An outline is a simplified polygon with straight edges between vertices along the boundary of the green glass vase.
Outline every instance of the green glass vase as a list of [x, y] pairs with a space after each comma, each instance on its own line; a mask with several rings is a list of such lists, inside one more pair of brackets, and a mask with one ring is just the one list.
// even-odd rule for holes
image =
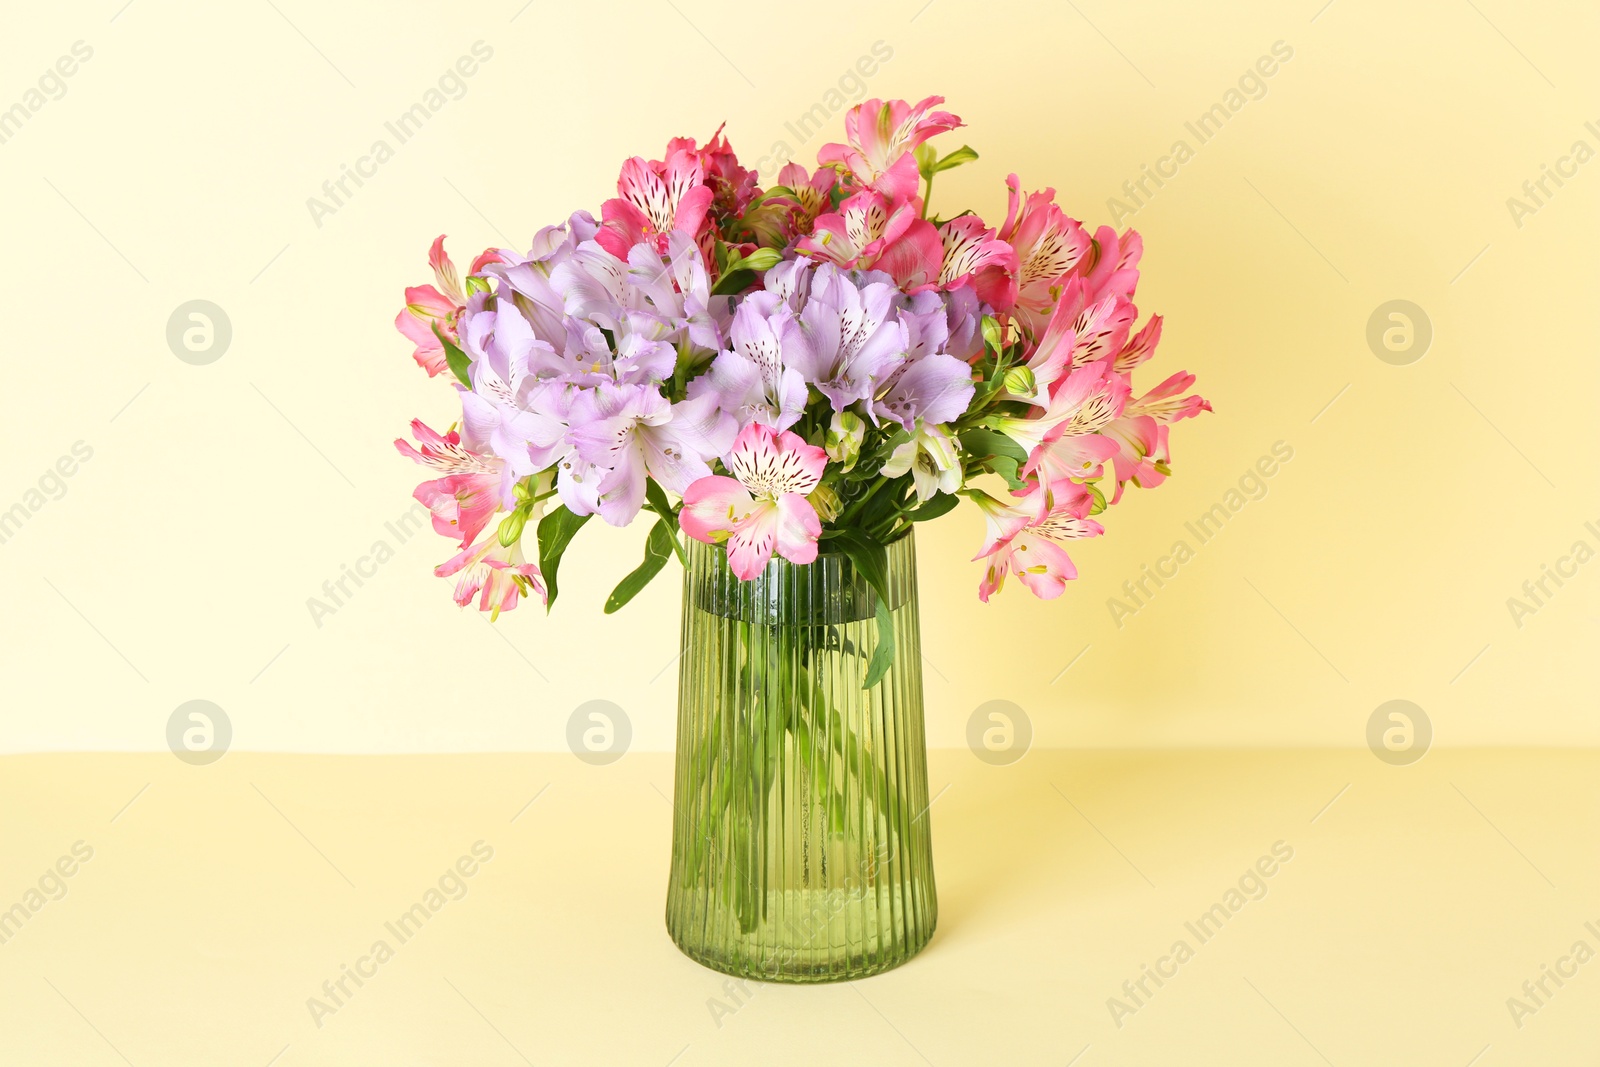
[[810, 565], [798, 566], [775, 557], [753, 581], [741, 582], [730, 572], [724, 548], [690, 540], [684, 585], [673, 849], [666, 915], [669, 934], [684, 953], [709, 968], [743, 977], [786, 982], [848, 981], [902, 964], [927, 944], [935, 927], [937, 908], [931, 849], [914, 538], [908, 535], [888, 546], [887, 591], [895, 644], [892, 666], [871, 689], [862, 686], [879, 639], [878, 598], [844, 554], [824, 552]]

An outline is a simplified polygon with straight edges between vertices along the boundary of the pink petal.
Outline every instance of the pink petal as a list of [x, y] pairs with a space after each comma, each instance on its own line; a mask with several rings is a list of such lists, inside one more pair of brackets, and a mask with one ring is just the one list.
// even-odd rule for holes
[[736, 479], [724, 476], [707, 476], [692, 483], [683, 493], [683, 505], [679, 519], [683, 533], [708, 544], [716, 544], [725, 539], [754, 505], [752, 497]]
[[728, 557], [731, 571], [741, 580], [750, 581], [761, 573], [772, 556], [780, 522], [778, 505], [773, 500], [758, 501], [737, 525], [728, 541]]
[[812, 504], [802, 495], [791, 493], [781, 497], [776, 504], [776, 540], [778, 553], [793, 563], [803, 565], [813, 562], [818, 554], [818, 539], [821, 533], [821, 521]]

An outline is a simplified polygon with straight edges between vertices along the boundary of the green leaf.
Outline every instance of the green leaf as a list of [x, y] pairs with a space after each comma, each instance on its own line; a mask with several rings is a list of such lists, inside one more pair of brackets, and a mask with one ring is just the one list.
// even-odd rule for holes
[[871, 689], [880, 682], [893, 662], [896, 651], [892, 617], [889, 608], [887, 586], [887, 552], [884, 546], [866, 537], [856, 530], [840, 530], [832, 540], [851, 560], [856, 569], [876, 593], [877, 606], [875, 614], [879, 631], [878, 643], [867, 669], [862, 689]]
[[654, 578], [672, 556], [676, 538], [670, 527], [667, 519], [663, 518], [653, 526], [647, 538], [644, 561], [618, 584], [606, 602], [604, 610], [607, 614], [613, 613], [625, 605]]
[[932, 173], [938, 173], [978, 159], [978, 153], [969, 146], [963, 146], [940, 159], [932, 168]]
[[678, 556], [680, 561], [684, 566], [688, 565], [686, 554], [680, 539], [677, 535], [679, 524], [678, 517], [666, 495], [664, 489], [653, 479], [647, 478], [646, 487], [646, 497], [648, 506], [667, 524], [671, 533], [671, 548]]
[[905, 515], [906, 520], [913, 523], [926, 521], [937, 518], [953, 510], [959, 502], [959, 497], [951, 493], [940, 493], [924, 504]]
[[435, 323], [433, 327], [433, 332], [440, 342], [444, 350], [448, 366], [462, 384], [470, 390], [472, 386], [468, 371], [471, 361], [467, 354], [446, 336]]
[[741, 268], [735, 268], [721, 276], [711, 291], [713, 295], [736, 295], [755, 282], [755, 271]]
[[893, 623], [886, 597], [880, 594], [877, 599], [877, 603], [875, 615], [879, 632], [879, 640], [869, 665], [863, 684], [863, 690], [869, 690], [880, 682], [893, 662], [896, 650]]
[[1027, 452], [1012, 439], [996, 431], [981, 427], [977, 427], [961, 432], [960, 437], [963, 448], [972, 455], [980, 457], [989, 456], [1006, 457], [1015, 460], [1018, 465], [1027, 461]]
[[1027, 484], [1019, 475], [1020, 462], [1011, 456], [991, 456], [986, 461], [989, 469], [1006, 481], [1009, 488], [1013, 490], [1021, 490], [1027, 488]]
[[930, 144], [925, 142], [917, 147], [913, 153], [917, 163], [919, 172], [924, 180], [930, 180], [932, 174], [936, 172], [938, 161], [937, 150]]
[[547, 591], [547, 610], [554, 605], [557, 594], [557, 572], [562, 555], [576, 533], [589, 519], [591, 515], [578, 516], [569, 511], [565, 506], [558, 506], [544, 516], [537, 528], [541, 572]]

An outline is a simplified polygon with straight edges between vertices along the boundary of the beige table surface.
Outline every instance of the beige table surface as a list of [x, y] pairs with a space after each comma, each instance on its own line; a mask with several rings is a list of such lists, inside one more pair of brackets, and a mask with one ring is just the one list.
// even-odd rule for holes
[[[231, 754], [205, 768], [162, 755], [49, 755], [0, 758], [0, 909], [23, 904], [0, 947], [0, 1065], [331, 1065], [700, 1064], [1407, 1065], [1595, 1064], [1600, 1061], [1600, 965], [1575, 945], [1600, 951], [1600, 755], [1593, 752], [1436, 750], [1411, 767], [1387, 767], [1367, 752], [1033, 752], [1013, 767], [988, 767], [963, 750], [931, 753], [940, 925], [931, 946], [904, 968], [847, 986], [737, 988], [678, 954], [663, 929], [672, 772], [669, 755], [635, 753], [602, 768], [562, 755], [368, 757]], [[386, 929], [475, 847], [493, 855], [403, 944]], [[1276, 846], [1293, 858], [1277, 866], [1203, 943], [1188, 928]], [[357, 965], [371, 974], [316, 1014], [308, 1002]], [[1172, 975], [1134, 993], [1145, 964]], [[361, 962], [382, 939], [394, 950], [383, 963]], [[1183, 963], [1161, 962], [1181, 939], [1193, 952]]]

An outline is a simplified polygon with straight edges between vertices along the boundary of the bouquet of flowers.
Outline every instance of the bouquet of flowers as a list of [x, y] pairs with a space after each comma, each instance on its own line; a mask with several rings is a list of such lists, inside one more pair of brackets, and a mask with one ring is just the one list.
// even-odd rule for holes
[[968, 146], [940, 156], [929, 140], [964, 125], [933, 96], [917, 104], [870, 99], [846, 113], [846, 143], [824, 145], [815, 172], [790, 162], [766, 188], [741, 164], [720, 130], [706, 145], [674, 138], [658, 161], [628, 159], [598, 221], [584, 210], [539, 232], [526, 252], [493, 248], [474, 259], [464, 279], [436, 239], [429, 255], [436, 282], [410, 289], [395, 325], [414, 345], [417, 364], [454, 387], [462, 406], [459, 427], [440, 434], [417, 420], [399, 451], [435, 472], [414, 494], [461, 550], [435, 573], [456, 578], [454, 600], [497, 614], [529, 595], [553, 604], [562, 552], [593, 515], [618, 527], [652, 514], [644, 562], [620, 581], [605, 608], [611, 612], [630, 600], [683, 546], [682, 535], [725, 546], [730, 570], [743, 581], [760, 574], [774, 555], [805, 565], [824, 551], [846, 552], [868, 582], [882, 575], [885, 546], [968, 498], [987, 516], [978, 596], [985, 601], [1012, 575], [1038, 597], [1055, 598], [1077, 573], [1063, 543], [1104, 532], [1097, 516], [1131, 485], [1153, 487], [1169, 475], [1168, 425], [1210, 408], [1181, 371], [1136, 396], [1131, 377], [1158, 346], [1161, 316], [1135, 329], [1141, 237], [1102, 226], [1094, 235], [1057, 205], [1052, 188], [1026, 195], [1012, 174], [1006, 218], [997, 229], [969, 210], [943, 219], [929, 211], [935, 176], [978, 157]]

